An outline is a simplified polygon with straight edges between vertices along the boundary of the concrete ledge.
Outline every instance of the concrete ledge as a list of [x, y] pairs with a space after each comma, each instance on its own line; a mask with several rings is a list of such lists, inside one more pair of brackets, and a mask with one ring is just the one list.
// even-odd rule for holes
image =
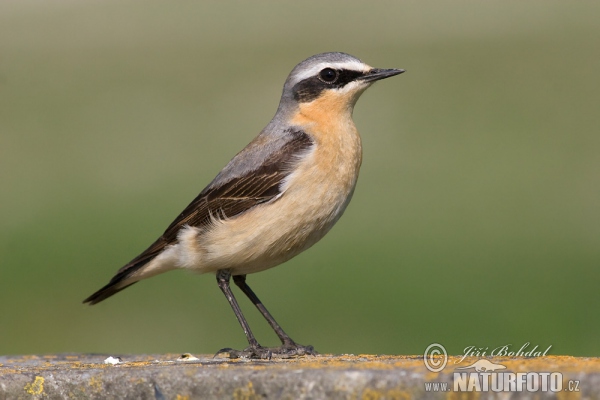
[[[484, 359], [506, 367], [501, 372], [560, 372], [563, 386], [559, 393], [543, 392], [533, 394], [527, 391], [514, 393], [474, 392], [455, 392], [453, 388], [454, 372], [479, 375], [475, 368], [460, 371], [455, 368], [471, 365], [481, 359], [471, 357], [460, 362], [460, 357], [450, 357], [445, 368], [439, 373], [430, 372], [425, 367], [421, 356], [326, 355], [288, 360], [227, 360], [210, 356], [184, 357], [177, 355], [121, 355], [122, 363], [114, 365], [103, 363], [109, 355], [64, 355], [0, 357], [0, 399], [54, 399], [77, 398], [97, 399], [118, 398], [145, 399], [211, 399], [216, 398], [249, 399], [399, 399], [422, 398], [432, 399], [475, 398], [521, 398], [558, 399], [600, 398], [600, 358], [579, 358], [563, 356], [554, 356], [534, 358], [514, 358], [498, 357]], [[427, 389], [426, 383], [449, 383], [445, 391], [434, 391], [432, 386]]]

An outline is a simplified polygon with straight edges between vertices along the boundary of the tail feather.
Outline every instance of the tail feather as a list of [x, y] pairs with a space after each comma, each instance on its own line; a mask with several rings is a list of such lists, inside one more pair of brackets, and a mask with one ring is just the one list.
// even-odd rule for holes
[[137, 282], [134, 282], [127, 285], [120, 287], [115, 283], [110, 283], [106, 285], [102, 288], [94, 293], [83, 301], [83, 303], [89, 303], [89, 305], [94, 305], [121, 291]]
[[168, 244], [164, 237], [159, 237], [150, 247], [119, 270], [115, 276], [111, 279], [109, 283], [84, 300], [83, 303], [88, 303], [92, 305], [96, 304], [119, 292], [137, 282], [123, 283], [142, 267], [154, 259], [157, 255], [161, 253]]
[[106, 299], [137, 282], [137, 281], [126, 283], [123, 282], [131, 275], [131, 271], [128, 270], [119, 272], [111, 279], [109, 283], [94, 293], [83, 301], [83, 303], [88, 303], [92, 305], [96, 304]]

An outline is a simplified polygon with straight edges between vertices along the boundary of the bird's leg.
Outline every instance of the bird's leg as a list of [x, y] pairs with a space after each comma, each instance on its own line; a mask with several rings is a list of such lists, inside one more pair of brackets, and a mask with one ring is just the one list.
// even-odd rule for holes
[[219, 270], [216, 275], [218, 285], [226, 297], [244, 331], [250, 346], [244, 350], [240, 351], [228, 348], [222, 349], [216, 354], [225, 353], [229, 353], [230, 358], [238, 358], [242, 357], [249, 358], [271, 358], [271, 351], [261, 346], [260, 345], [254, 336], [230, 288], [230, 279], [231, 275], [229, 270]]
[[246, 295], [256, 307], [266, 320], [282, 342], [282, 346], [280, 348], [272, 349], [273, 355], [282, 357], [300, 355], [314, 355], [318, 354], [312, 346], [303, 346], [296, 343], [292, 340], [290, 336], [286, 334], [280, 326], [275, 320], [260, 300], [248, 285], [246, 282], [246, 275], [234, 275], [233, 278], [234, 282]]
[[234, 275], [233, 278], [234, 282], [243, 292], [251, 301], [257, 308], [264, 317], [275, 332], [281, 341], [283, 345], [295, 345], [295, 343], [283, 330], [280, 326], [275, 320], [260, 300], [247, 284], [245, 275]]

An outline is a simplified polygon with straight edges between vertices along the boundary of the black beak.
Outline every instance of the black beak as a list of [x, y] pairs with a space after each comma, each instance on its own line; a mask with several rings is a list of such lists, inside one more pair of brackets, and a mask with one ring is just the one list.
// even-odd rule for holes
[[358, 79], [366, 82], [370, 82], [383, 79], [397, 75], [406, 72], [402, 69], [383, 69], [373, 68]]

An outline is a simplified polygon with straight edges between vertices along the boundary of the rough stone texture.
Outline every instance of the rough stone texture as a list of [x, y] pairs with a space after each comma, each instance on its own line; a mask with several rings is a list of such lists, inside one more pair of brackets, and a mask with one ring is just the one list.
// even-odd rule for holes
[[[285, 360], [230, 360], [199, 355], [197, 360], [180, 359], [179, 355], [121, 355], [122, 363], [115, 365], [103, 364], [108, 355], [75, 355], [63, 354], [43, 356], [0, 356], [0, 399], [54, 399], [75, 398], [98, 399], [202, 399], [225, 398], [240, 400], [245, 399], [395, 399], [423, 398], [428, 399], [510, 399], [514, 398], [549, 399], [600, 399], [600, 358], [553, 357], [523, 358], [494, 357], [485, 359], [507, 368], [493, 373], [518, 372], [560, 372], [563, 386], [561, 392], [503, 392], [457, 392], [452, 390], [454, 373], [479, 374], [474, 368], [467, 370], [455, 370], [475, 363], [481, 359], [472, 357], [461, 361], [459, 357], [450, 357], [446, 366], [439, 374], [426, 370], [421, 356], [326, 355]], [[426, 391], [426, 383], [449, 383], [448, 391]], [[576, 388], [574, 381], [578, 381], [578, 391], [569, 391]]]

